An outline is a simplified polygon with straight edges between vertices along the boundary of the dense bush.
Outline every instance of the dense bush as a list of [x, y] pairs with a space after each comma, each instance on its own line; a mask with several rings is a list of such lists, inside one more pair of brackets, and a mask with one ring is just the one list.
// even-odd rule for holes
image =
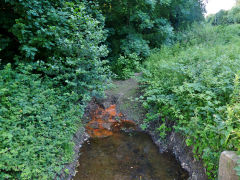
[[[237, 127], [239, 127], [240, 115], [240, 82], [239, 75], [237, 75], [235, 79], [235, 85], [233, 93], [231, 98], [232, 98], [230, 103], [228, 106], [227, 112], [228, 120], [227, 122], [229, 126], [229, 128], [232, 128], [232, 132], [231, 136], [237, 137], [234, 139], [232, 139], [232, 144], [235, 145], [240, 143], [239, 141], [240, 135], [240, 128]], [[238, 167], [236, 167], [236, 170], [239, 177], [240, 175], [240, 160], [236, 163], [238, 163]], [[240, 149], [238, 146], [239, 156], [240, 154]]]
[[[109, 33], [107, 41], [110, 52], [109, 58], [110, 60], [110, 65], [114, 66], [119, 59], [120, 56], [127, 56], [134, 53], [138, 55], [140, 58], [144, 58], [148, 57], [152, 48], [159, 48], [164, 44], [169, 44], [173, 43], [174, 31], [195, 21], [203, 20], [204, 5], [202, 0], [130, 0], [97, 0], [99, 7], [102, 11], [104, 16], [106, 17], [106, 27]], [[134, 69], [130, 69], [127, 71], [134, 71]], [[114, 71], [119, 77], [121, 75]]]
[[18, 70], [22, 72], [17, 72], [11, 68], [9, 63], [4, 69], [0, 71], [0, 121], [1, 125], [0, 130], [0, 179], [53, 179], [66, 163], [72, 159], [73, 149], [72, 137], [77, 128], [81, 125], [80, 119], [83, 114], [84, 105], [80, 105], [77, 101], [79, 97], [78, 93], [72, 92], [67, 93], [63, 91], [64, 87], [55, 88], [53, 82], [49, 79], [44, 79], [37, 75], [31, 74], [31, 66], [24, 67], [20, 66]]
[[[144, 96], [144, 105], [149, 111], [148, 117], [145, 121], [143, 127], [147, 127], [150, 122], [158, 120], [159, 115], [162, 117], [162, 124], [155, 129], [162, 132], [166, 132], [169, 127], [164, 123], [171, 118], [176, 132], [180, 132], [187, 137], [186, 144], [190, 146], [193, 145], [195, 154], [197, 159], [202, 158], [207, 171], [207, 174], [211, 180], [217, 177], [218, 161], [220, 153], [225, 149], [232, 150], [240, 150], [239, 95], [239, 78], [234, 81], [235, 77], [239, 77], [240, 67], [240, 25], [235, 25], [224, 27], [203, 26], [198, 27], [194, 26], [194, 32], [184, 33], [180, 37], [184, 37], [188, 34], [189, 39], [183, 39], [182, 43], [174, 45], [173, 47], [165, 47], [159, 52], [151, 55], [145, 63], [146, 69], [143, 76]], [[165, 133], [161, 133], [162, 138]]]
[[134, 75], [134, 72], [136, 72], [140, 70], [140, 62], [141, 60], [137, 54], [133, 53], [134, 54], [130, 54], [127, 56], [120, 56], [115, 62], [112, 66], [112, 71], [114, 71], [118, 76], [117, 75], [116, 79], [127, 79]]
[[98, 96], [102, 95], [105, 88], [108, 77], [108, 67], [103, 65], [107, 63], [103, 59], [108, 53], [106, 46], [103, 44], [106, 38], [106, 31], [103, 30], [104, 24], [104, 18], [96, 8], [96, 3], [85, 1], [75, 1], [53, 0], [45, 1], [31, 0], [25, 1], [5, 0], [1, 0], [0, 33], [1, 50], [0, 52], [2, 64], [0, 69], [0, 120], [1, 124], [0, 131], [0, 179], [54, 179], [55, 175], [62, 169], [64, 164], [71, 161], [73, 153], [73, 148], [72, 137], [78, 127], [81, 126], [80, 120], [82, 116], [86, 102], [90, 100], [92, 96]]
[[[149, 1], [141, 0], [137, 1], [127, 0], [116, 1], [108, 0], [89, 1], [85, 0], [46, 0], [42, 1], [36, 0], [0, 0], [0, 55], [1, 59], [0, 70], [0, 120], [1, 124], [0, 131], [0, 179], [53, 179], [66, 163], [70, 162], [73, 154], [73, 148], [72, 137], [76, 130], [81, 124], [81, 119], [86, 103], [94, 96], [101, 96], [108, 80], [109, 68], [105, 59], [110, 51], [111, 69], [121, 78], [127, 78], [131, 76], [134, 70], [138, 70], [142, 59], [149, 56], [151, 48], [159, 47], [163, 44], [171, 44], [174, 37], [174, 31], [192, 22], [202, 20], [204, 7], [201, 0], [159, 0]], [[232, 99], [232, 104], [229, 104], [229, 112], [237, 107]], [[108, 50], [105, 43], [108, 34]], [[181, 50], [175, 47], [176, 52]], [[193, 127], [189, 125], [185, 129]], [[228, 119], [232, 118], [230, 113]], [[228, 76], [232, 75], [230, 71]]]
[[[14, 37], [11, 39], [16, 39], [18, 43], [18, 50], [16, 55], [14, 56], [15, 64], [22, 63], [31, 64], [34, 72], [46, 75], [53, 78], [53, 79], [56, 84], [60, 84], [64, 83], [69, 86], [70, 90], [78, 91], [81, 94], [90, 93], [103, 87], [101, 82], [105, 80], [103, 65], [104, 61], [100, 61], [100, 58], [107, 56], [108, 51], [103, 43], [106, 38], [106, 33], [103, 29], [104, 23], [104, 19], [100, 12], [94, 9], [96, 5], [85, 2], [56, 0], [58, 1], [44, 1], [32, 0], [30, 1], [5, 1], [5, 8], [11, 9], [14, 11], [14, 15], [3, 19], [0, 23], [6, 24], [14, 18], [12, 26], [3, 26], [2, 28]], [[2, 59], [3, 62], [9, 62], [9, 59]], [[3, 54], [6, 49], [2, 49]], [[10, 35], [6, 33], [2, 35]]]

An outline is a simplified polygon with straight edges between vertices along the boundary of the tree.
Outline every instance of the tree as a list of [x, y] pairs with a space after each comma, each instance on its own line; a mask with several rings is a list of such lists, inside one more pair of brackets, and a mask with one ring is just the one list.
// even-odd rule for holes
[[236, 4], [237, 6], [240, 5], [240, 0], [236, 0]]
[[[170, 43], [174, 30], [184, 26], [195, 21], [203, 20], [204, 5], [202, 1], [198, 0], [128, 0], [122, 0], [118, 1], [110, 0], [98, 0], [99, 5], [106, 19], [106, 27], [109, 31], [109, 36], [108, 40], [111, 50], [111, 56], [119, 56], [119, 54], [126, 54], [135, 52], [142, 57], [147, 57], [149, 48], [159, 47], [165, 43]], [[137, 42], [132, 44], [128, 42]], [[139, 46], [135, 47], [137, 43]]]

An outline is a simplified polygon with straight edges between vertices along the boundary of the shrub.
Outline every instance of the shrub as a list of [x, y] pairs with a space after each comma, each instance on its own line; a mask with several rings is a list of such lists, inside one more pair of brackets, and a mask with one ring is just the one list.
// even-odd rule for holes
[[73, 145], [72, 138], [77, 129], [81, 124], [80, 118], [82, 117], [85, 104], [78, 104], [79, 95], [73, 91], [71, 92], [64, 92], [62, 87], [55, 88], [53, 82], [49, 78], [43, 79], [38, 75], [29, 73], [33, 70], [31, 66], [19, 67], [20, 72], [13, 70], [9, 63], [4, 69], [0, 71], [0, 120], [1, 124], [0, 131], [0, 179], [53, 179], [56, 175], [63, 167], [67, 163], [72, 160], [73, 154]]
[[135, 54], [131, 54], [127, 56], [121, 56], [116, 60], [114, 65], [112, 65], [112, 71], [116, 72], [116, 78], [119, 79], [127, 79], [131, 77], [134, 73], [135, 72], [140, 70], [140, 61], [141, 59]]
[[150, 49], [148, 44], [149, 42], [145, 40], [139, 35], [133, 34], [131, 34], [127, 36], [127, 38], [121, 41], [121, 48], [123, 52], [124, 56], [125, 55], [133, 54], [134, 53], [140, 57], [144, 57], [144, 58], [148, 57], [150, 53]]
[[[103, 30], [104, 23], [104, 19], [100, 12], [96, 10], [96, 4], [85, 1], [65, 1], [61, 0], [53, 1], [40, 1], [36, 0], [22, 1], [14, 1], [6, 1], [5, 6], [14, 11], [13, 21], [16, 22], [8, 29], [4, 29], [11, 33], [12, 39], [17, 39], [19, 47], [18, 48], [19, 52], [15, 57], [16, 64], [22, 63], [31, 64], [35, 73], [46, 75], [52, 78], [56, 85], [66, 84], [70, 90], [76, 91], [81, 94], [96, 92], [104, 87], [102, 82], [106, 80], [106, 69], [102, 66], [107, 62], [99, 60], [107, 55], [108, 51], [103, 43], [106, 38], [106, 31]], [[6, 23], [13, 19], [7, 19]], [[7, 59], [3, 59], [3, 61], [11, 61]]]
[[[0, 49], [2, 49], [1, 54], [6, 54], [6, 56], [2, 56], [2, 61], [0, 73], [0, 118], [1, 123], [0, 132], [0, 179], [53, 179], [66, 163], [71, 161], [73, 154], [73, 146], [72, 137], [78, 127], [81, 126], [81, 119], [87, 101], [93, 96], [101, 96], [106, 87], [107, 80], [110, 74], [106, 62], [103, 58], [107, 55], [108, 51], [103, 43], [106, 38], [106, 32], [103, 28], [104, 24], [104, 18], [97, 9], [97, 5], [91, 1], [70, 1], [58, 0], [54, 1], [50, 0], [44, 1], [32, 0], [24, 1], [6, 0], [1, 2], [0, 9], [7, 12], [12, 12], [12, 16], [4, 15], [0, 17], [1, 31], [0, 38], [2, 43]], [[8, 62], [12, 62], [12, 67], [8, 63]]]
[[204, 8], [203, 0], [137, 0], [123, 0], [119, 1], [113, 0], [96, 0], [99, 4], [99, 9], [101, 9], [106, 19], [106, 27], [109, 31], [109, 35], [107, 39], [108, 45], [110, 51], [109, 55], [112, 65], [116, 64], [120, 55], [125, 56], [135, 53], [142, 58], [148, 57], [150, 53], [149, 50], [155, 48], [160, 48], [164, 44], [171, 44], [174, 36], [174, 31], [181, 27], [185, 27], [195, 21], [199, 21], [204, 20], [203, 14]]
[[[231, 147], [235, 147], [235, 146], [240, 144], [240, 125], [239, 127], [240, 121], [240, 83], [239, 76], [240, 73], [238, 73], [238, 75], [236, 75], [234, 86], [234, 90], [232, 95], [231, 97], [231, 101], [227, 108], [227, 123], [229, 131], [230, 132], [228, 138], [229, 142], [228, 143]], [[238, 175], [240, 176], [240, 161], [238, 161], [238, 166], [236, 169]], [[240, 156], [240, 147], [238, 146], [237, 146], [239, 154]]]
[[[166, 119], [172, 119], [175, 131], [182, 133], [186, 136], [186, 144], [194, 147], [194, 151], [196, 159], [202, 158], [207, 171], [207, 174], [211, 180], [217, 177], [218, 160], [221, 152], [226, 149], [233, 150], [239, 150], [240, 146], [240, 135], [239, 137], [240, 126], [238, 114], [239, 99], [236, 94], [239, 89], [238, 79], [234, 82], [235, 75], [239, 74], [240, 64], [240, 59], [239, 55], [240, 51], [240, 38], [239, 36], [240, 28], [239, 24], [226, 27], [214, 27], [205, 29], [204, 25], [195, 30], [198, 34], [190, 33], [190, 37], [196, 37], [186, 43], [189, 45], [176, 44], [172, 47], [165, 47], [159, 52], [151, 55], [145, 63], [146, 68], [143, 79], [144, 95], [145, 100], [144, 105], [150, 111], [145, 125], [145, 128], [150, 121], [155, 121], [160, 114], [164, 123]], [[202, 40], [199, 34], [209, 40], [207, 41]], [[162, 129], [167, 126], [161, 125], [160, 127], [156, 127], [156, 129]], [[218, 38], [215, 39], [211, 37], [214, 32]]]

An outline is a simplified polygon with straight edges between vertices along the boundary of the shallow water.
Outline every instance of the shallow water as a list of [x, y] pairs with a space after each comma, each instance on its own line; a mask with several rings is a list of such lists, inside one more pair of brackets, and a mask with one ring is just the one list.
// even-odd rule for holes
[[187, 174], [170, 154], [160, 154], [157, 147], [153, 142], [150, 136], [146, 134], [141, 132], [127, 133], [120, 131], [115, 133], [111, 136], [103, 138], [92, 138], [88, 141], [84, 143], [80, 151], [79, 167], [77, 169], [78, 172], [73, 180], [183, 180], [188, 178]]

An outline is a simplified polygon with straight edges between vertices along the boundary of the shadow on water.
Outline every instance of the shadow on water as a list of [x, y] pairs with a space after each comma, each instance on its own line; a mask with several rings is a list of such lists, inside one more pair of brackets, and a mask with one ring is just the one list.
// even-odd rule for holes
[[142, 132], [134, 132], [128, 133], [120, 131], [114, 133], [110, 136], [102, 138], [90, 138], [89, 141], [85, 142], [82, 147], [80, 153], [79, 166], [77, 169], [77, 173], [74, 180], [183, 180], [188, 178], [187, 174], [170, 154], [160, 154], [157, 147], [153, 142], [150, 136]]

